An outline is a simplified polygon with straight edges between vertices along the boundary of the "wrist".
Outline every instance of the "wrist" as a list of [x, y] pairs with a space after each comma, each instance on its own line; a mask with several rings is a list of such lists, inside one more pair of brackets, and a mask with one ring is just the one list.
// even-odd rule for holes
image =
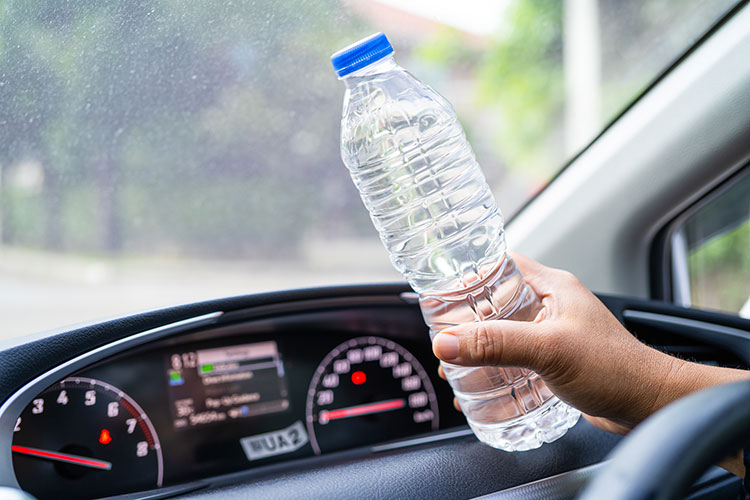
[[688, 372], [693, 371], [684, 360], [657, 351], [659, 358], [658, 362], [659, 368], [656, 373], [656, 379], [654, 385], [655, 389], [649, 409], [647, 417], [676, 400], [693, 391], [688, 387], [696, 381], [693, 377], [692, 381]]
[[651, 406], [650, 413], [657, 411], [663, 407], [691, 393], [714, 386], [750, 378], [750, 371], [720, 367], [706, 365], [681, 359], [656, 351], [663, 358], [659, 361], [661, 365], [662, 381], [657, 387], [656, 395]]
[[683, 360], [676, 358], [638, 342], [632, 345], [620, 366], [625, 369], [618, 375], [618, 379], [630, 381], [620, 386], [623, 391], [618, 397], [620, 403], [614, 413], [606, 416], [626, 428], [631, 429], [663, 407], [678, 398], [679, 388], [683, 386]]
[[631, 427], [635, 426], [665, 406], [697, 389], [693, 385], [698, 378], [694, 372], [693, 364], [641, 343], [642, 351], [638, 353], [640, 362], [634, 365], [640, 368], [640, 382], [639, 393], [635, 395], [636, 401], [640, 403], [632, 406], [638, 409], [632, 414]]

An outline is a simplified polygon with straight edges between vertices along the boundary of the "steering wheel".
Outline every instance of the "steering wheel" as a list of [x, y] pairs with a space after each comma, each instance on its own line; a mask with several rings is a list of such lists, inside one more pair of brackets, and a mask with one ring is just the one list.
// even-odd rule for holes
[[609, 464], [595, 478], [582, 493], [579, 500], [596, 500], [604, 498], [612, 500], [661, 500], [682, 498], [696, 478], [711, 465], [739, 449], [750, 447], [750, 380], [710, 388], [688, 396], [670, 405], [656, 413], [633, 431], [611, 454]]

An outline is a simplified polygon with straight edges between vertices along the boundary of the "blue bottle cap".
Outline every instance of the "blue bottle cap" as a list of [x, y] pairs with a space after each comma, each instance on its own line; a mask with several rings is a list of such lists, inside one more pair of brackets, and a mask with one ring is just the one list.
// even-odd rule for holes
[[337, 52], [331, 56], [331, 61], [336, 72], [339, 77], [343, 77], [376, 61], [392, 53], [393, 49], [386, 36], [381, 32], [370, 36], [355, 43]]

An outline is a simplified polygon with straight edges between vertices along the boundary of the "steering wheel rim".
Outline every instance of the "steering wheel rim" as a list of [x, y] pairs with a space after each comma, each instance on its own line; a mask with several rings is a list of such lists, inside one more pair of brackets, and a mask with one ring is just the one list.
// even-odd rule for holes
[[682, 498], [696, 478], [711, 465], [739, 449], [750, 445], [750, 380], [714, 387], [692, 394], [673, 403], [656, 413], [633, 431], [609, 456], [610, 463], [594, 479], [582, 493], [579, 500], [594, 500], [605, 498], [612, 500], [661, 500]]

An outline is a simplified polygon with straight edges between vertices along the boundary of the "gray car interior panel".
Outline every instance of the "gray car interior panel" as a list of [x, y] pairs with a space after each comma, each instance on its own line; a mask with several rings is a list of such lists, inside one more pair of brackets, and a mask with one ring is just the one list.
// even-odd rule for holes
[[654, 234], [669, 221], [747, 163], [750, 153], [750, 62], [750, 7], [745, 1], [729, 20], [665, 75], [614, 122], [508, 225], [507, 236], [509, 247], [554, 267], [562, 267], [574, 273], [590, 288], [601, 292], [645, 298], [649, 296], [649, 250]]

